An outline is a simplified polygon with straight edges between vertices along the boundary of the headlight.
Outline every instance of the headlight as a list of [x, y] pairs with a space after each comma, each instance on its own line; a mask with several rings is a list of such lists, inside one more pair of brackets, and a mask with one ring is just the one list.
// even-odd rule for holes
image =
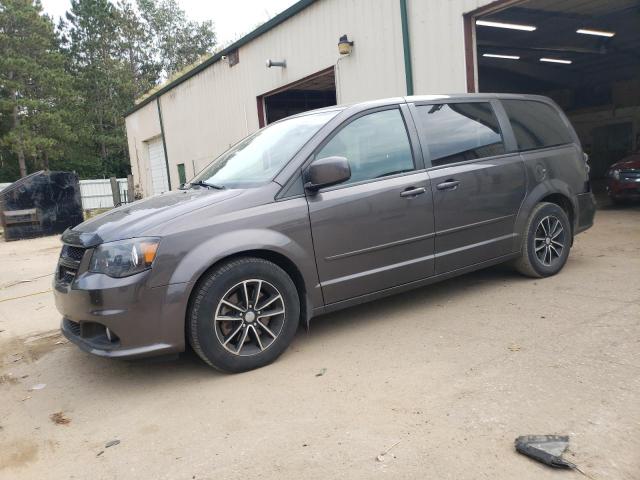
[[618, 169], [614, 169], [611, 176], [616, 180], [619, 180], [620, 178], [620, 170]]
[[160, 239], [156, 238], [134, 238], [126, 240], [105, 243], [98, 246], [94, 251], [90, 262], [89, 271], [95, 273], [102, 273], [112, 277], [119, 278], [125, 277], [150, 269], [155, 258]]

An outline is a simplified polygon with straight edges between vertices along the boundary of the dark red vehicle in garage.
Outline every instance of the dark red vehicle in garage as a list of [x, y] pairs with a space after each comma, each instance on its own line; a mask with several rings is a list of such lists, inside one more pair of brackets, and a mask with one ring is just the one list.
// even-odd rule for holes
[[640, 200], [640, 151], [637, 153], [625, 158], [611, 166], [608, 172], [607, 193], [614, 203], [619, 203], [628, 200]]

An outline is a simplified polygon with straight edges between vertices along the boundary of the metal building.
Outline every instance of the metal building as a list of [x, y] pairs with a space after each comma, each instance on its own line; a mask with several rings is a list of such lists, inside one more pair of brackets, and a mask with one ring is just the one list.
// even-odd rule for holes
[[488, 91], [538, 93], [551, 96], [565, 109], [576, 126], [585, 148], [592, 154], [596, 175], [603, 176], [610, 164], [640, 147], [640, 0], [367, 0], [301, 0], [251, 33], [141, 100], [125, 119], [133, 176], [144, 196], [177, 188], [235, 142], [270, 122], [301, 111], [339, 103], [350, 103], [378, 98], [411, 95]]

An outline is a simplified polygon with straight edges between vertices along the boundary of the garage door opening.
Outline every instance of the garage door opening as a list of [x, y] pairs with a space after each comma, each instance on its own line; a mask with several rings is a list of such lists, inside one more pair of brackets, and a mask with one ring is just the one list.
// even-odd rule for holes
[[258, 104], [261, 127], [291, 115], [328, 106], [336, 105], [336, 88], [334, 67], [328, 69], [264, 95], [258, 98]]
[[591, 156], [592, 178], [604, 178], [610, 165], [640, 149], [640, 27], [640, 0], [526, 0], [501, 9], [478, 15], [471, 19], [471, 28], [475, 28], [478, 91], [542, 94], [553, 98], [566, 112], [580, 136], [585, 151]]

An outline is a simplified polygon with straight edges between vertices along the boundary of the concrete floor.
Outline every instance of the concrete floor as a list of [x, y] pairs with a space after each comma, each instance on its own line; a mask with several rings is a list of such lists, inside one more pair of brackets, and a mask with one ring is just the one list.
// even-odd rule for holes
[[[593, 479], [640, 479], [640, 207], [604, 208], [598, 214], [594, 228], [578, 237], [563, 273], [545, 280], [530, 280], [498, 267], [317, 319], [309, 334], [301, 330], [290, 348], [274, 365], [241, 375], [223, 375], [204, 366], [192, 353], [170, 362], [117, 362], [91, 357], [69, 344], [57, 333], [59, 318], [53, 306], [50, 284], [60, 245], [55, 237], [0, 244], [0, 479], [115, 479], [314, 478], [525, 479], [583, 478], [579, 473], [552, 470], [514, 452], [513, 439], [527, 433], [571, 435], [569, 458]], [[121, 443], [106, 449], [104, 444], [116, 438]], [[37, 384], [47, 384], [42, 390], [29, 390]], [[61, 411], [57, 424], [49, 416]], [[394, 446], [380, 461], [375, 457]]]

